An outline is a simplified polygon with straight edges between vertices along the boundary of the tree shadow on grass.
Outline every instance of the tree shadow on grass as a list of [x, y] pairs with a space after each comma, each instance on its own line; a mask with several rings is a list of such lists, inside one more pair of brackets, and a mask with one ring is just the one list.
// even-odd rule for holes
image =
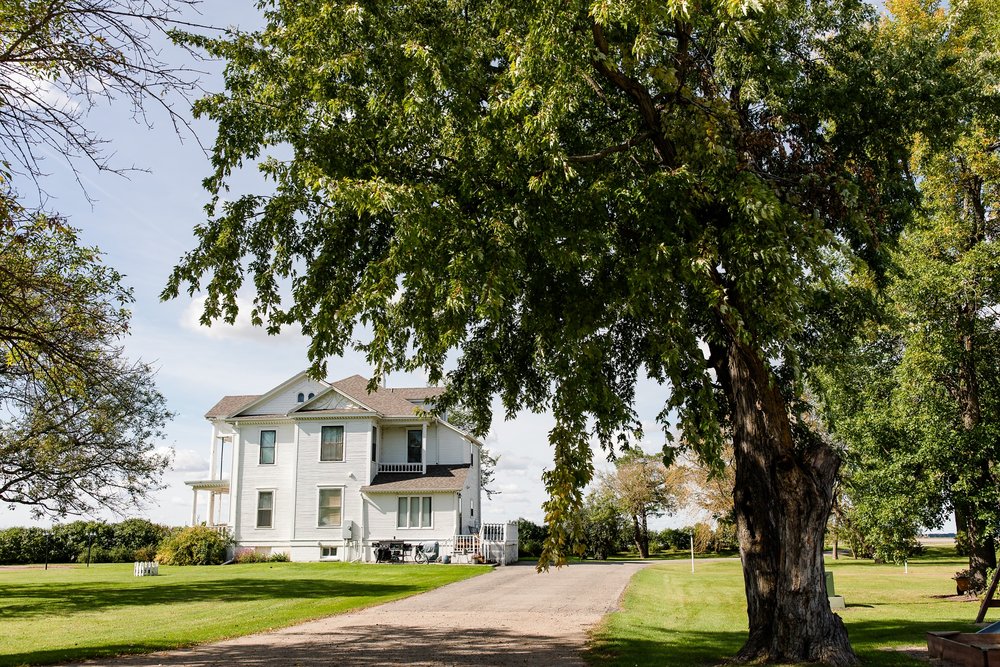
[[[660, 667], [679, 667], [717, 665], [725, 664], [739, 649], [747, 637], [746, 631], [680, 631], [668, 629], [652, 630], [647, 627], [642, 638], [623, 638], [615, 640], [596, 639], [585, 656], [592, 665], [656, 665]], [[900, 651], [882, 648], [887, 645], [922, 648], [926, 646], [926, 634], [933, 631], [950, 630], [973, 632], [979, 629], [971, 623], [965, 624], [946, 621], [916, 621], [904, 618], [853, 621], [848, 618], [847, 624], [850, 640], [866, 667], [910, 667], [927, 663]]]
[[330, 598], [335, 597], [393, 597], [422, 591], [425, 587], [414, 585], [348, 581], [318, 578], [283, 580], [235, 577], [231, 579], [208, 581], [182, 581], [145, 586], [111, 587], [107, 582], [95, 583], [16, 584], [4, 586], [4, 598], [19, 601], [0, 605], [0, 619], [5, 619], [59, 616], [119, 607], [146, 607], [166, 604], [200, 602]]
[[91, 656], [97, 659], [86, 663], [88, 667], [95, 665], [114, 665], [118, 667], [150, 667], [164, 665], [191, 667], [206, 667], [210, 665], [241, 665], [248, 666], [295, 665], [301, 667], [338, 665], [475, 665], [480, 666], [541, 665], [556, 667], [581, 666], [579, 642], [556, 637], [526, 634], [501, 628], [463, 628], [418, 626], [361, 625], [334, 629], [325, 633], [285, 631], [275, 636], [260, 635], [231, 642], [204, 645], [182, 650], [116, 658], [111, 655], [157, 649], [151, 644], [92, 647], [79, 647], [73, 656], [64, 651], [39, 651], [12, 656], [16, 662], [37, 664]]
[[746, 640], [747, 630], [719, 631], [680, 631], [664, 629], [652, 631], [646, 627], [643, 638], [621, 638], [614, 640], [599, 640], [594, 642], [586, 655], [588, 662], [594, 665], [656, 665], [662, 667], [692, 667], [700, 665], [718, 665], [724, 663], [735, 654]]

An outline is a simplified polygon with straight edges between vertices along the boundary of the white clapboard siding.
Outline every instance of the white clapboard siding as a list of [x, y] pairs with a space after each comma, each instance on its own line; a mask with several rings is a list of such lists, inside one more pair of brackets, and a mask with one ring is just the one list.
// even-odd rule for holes
[[[319, 541], [340, 541], [342, 536], [342, 527], [318, 527], [319, 487], [343, 487], [342, 517], [344, 522], [353, 521], [359, 531], [361, 526], [362, 499], [360, 487], [366, 485], [371, 452], [371, 419], [332, 419], [328, 421], [307, 421], [299, 423], [299, 467], [296, 488], [296, 539], [313, 539]], [[344, 426], [344, 461], [319, 461], [322, 426]]]
[[399, 495], [432, 496], [432, 518], [433, 526], [429, 528], [401, 528], [397, 526], [398, 495], [390, 494], [372, 494], [368, 510], [369, 532], [369, 539], [374, 541], [383, 540], [397, 540], [412, 542], [432, 540], [439, 541], [450, 538], [455, 534], [456, 492], [434, 493], [425, 492], [421, 493]]
[[[239, 532], [241, 542], [287, 540], [291, 538], [291, 519], [294, 500], [292, 493], [293, 477], [296, 463], [294, 437], [294, 426], [290, 424], [256, 424], [243, 426], [240, 431], [244, 453], [240, 487]], [[274, 492], [272, 528], [256, 528], [258, 491], [269, 490]], [[276, 430], [275, 464], [260, 464], [260, 433], [265, 430]]]
[[290, 384], [274, 395], [254, 405], [243, 411], [241, 415], [266, 415], [285, 414], [294, 409], [299, 405], [297, 398], [301, 392], [306, 400], [310, 393], [317, 394], [326, 389], [326, 385], [306, 377], [303, 377], [297, 381]]

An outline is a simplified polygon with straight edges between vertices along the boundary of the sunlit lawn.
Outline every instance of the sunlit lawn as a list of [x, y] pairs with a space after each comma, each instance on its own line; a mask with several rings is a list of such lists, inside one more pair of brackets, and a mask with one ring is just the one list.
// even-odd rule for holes
[[[742, 575], [738, 559], [696, 562], [696, 574], [691, 574], [689, 561], [667, 561], [647, 567], [634, 578], [624, 598], [622, 611], [610, 615], [594, 634], [589, 657], [594, 664], [680, 666], [720, 664], [737, 651], [746, 637], [747, 627]], [[964, 560], [954, 557], [953, 550], [929, 549], [928, 555], [909, 563], [908, 574], [901, 565], [876, 565], [869, 561], [847, 559], [827, 560], [827, 568], [834, 572], [836, 593], [844, 596], [849, 608], [839, 612], [847, 625], [850, 638], [864, 665], [878, 666], [915, 665], [922, 664], [898, 649], [925, 646], [925, 633], [930, 630], [970, 629], [979, 606], [975, 603], [945, 599], [956, 592], [952, 574], [966, 566]], [[1000, 612], [995, 611], [987, 619], [1000, 618]]]
[[263, 564], [205, 567], [161, 567], [157, 577], [134, 577], [132, 564], [98, 565], [84, 567], [19, 570], [0, 569], [0, 665], [33, 664], [159, 650], [253, 633], [405, 597], [485, 572], [490, 568], [479, 566], [336, 564], [332, 563], [267, 563]]

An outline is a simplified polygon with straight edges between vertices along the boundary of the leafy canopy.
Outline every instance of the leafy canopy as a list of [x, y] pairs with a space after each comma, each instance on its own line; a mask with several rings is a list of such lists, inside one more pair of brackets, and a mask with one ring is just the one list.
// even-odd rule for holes
[[29, 506], [34, 514], [61, 515], [132, 509], [158, 485], [170, 458], [153, 450], [162, 437], [164, 424], [170, 416], [163, 397], [155, 388], [153, 368], [145, 364], [131, 362], [123, 355], [120, 340], [128, 331], [131, 292], [121, 284], [121, 275], [102, 264], [98, 251], [78, 244], [75, 231], [56, 219], [28, 213], [0, 194], [0, 264], [0, 502]]
[[[708, 459], [718, 458], [728, 406], [702, 351], [705, 344], [739, 338], [760, 352], [784, 378], [794, 382], [800, 352], [823, 345], [826, 333], [812, 317], [838, 298], [830, 283], [832, 271], [859, 258], [878, 264], [883, 243], [892, 239], [907, 219], [913, 187], [905, 173], [906, 137], [917, 118], [899, 115], [920, 87], [888, 83], [905, 63], [878, 39], [873, 8], [857, 0], [821, 2], [688, 2], [417, 0], [405, 3], [264, 1], [264, 28], [215, 40], [189, 34], [186, 41], [225, 61], [226, 90], [199, 100], [195, 111], [218, 122], [207, 222], [196, 227], [198, 246], [175, 268], [163, 297], [206, 289], [204, 321], [236, 318], [238, 292], [249, 283], [255, 293], [253, 319], [273, 331], [297, 322], [309, 338], [315, 373], [353, 341], [359, 324], [375, 383], [391, 370], [426, 367], [432, 380], [450, 383], [439, 409], [464, 401], [481, 425], [489, 424], [492, 397], [499, 394], [508, 416], [520, 409], [552, 409], [555, 466], [543, 475], [552, 498], [546, 505], [552, 553], [565, 554], [574, 531], [571, 515], [592, 475], [591, 435], [606, 449], [642, 431], [633, 403], [636, 379], [641, 372], [671, 387], [659, 421], [678, 420], [689, 443]], [[261, 193], [228, 193], [234, 174], [253, 164], [270, 183]]]

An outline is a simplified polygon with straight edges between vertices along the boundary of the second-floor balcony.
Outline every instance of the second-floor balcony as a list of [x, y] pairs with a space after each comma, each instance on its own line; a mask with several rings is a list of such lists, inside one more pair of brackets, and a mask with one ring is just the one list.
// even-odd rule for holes
[[377, 472], [382, 473], [420, 473], [424, 472], [424, 465], [422, 462], [396, 463], [379, 462]]

